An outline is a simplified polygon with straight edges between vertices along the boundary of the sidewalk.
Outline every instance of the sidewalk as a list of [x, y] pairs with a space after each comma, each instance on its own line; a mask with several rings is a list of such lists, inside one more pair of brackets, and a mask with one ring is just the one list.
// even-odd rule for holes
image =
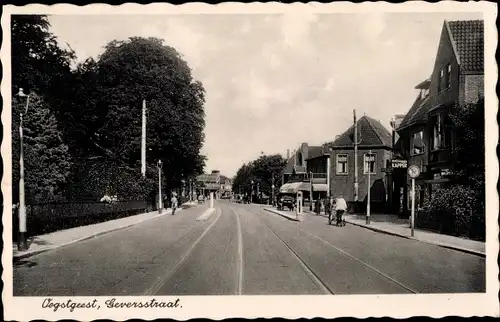
[[[156, 211], [151, 212], [104, 222], [85, 226], [77, 227], [65, 230], [58, 231], [43, 235], [32, 237], [29, 241], [29, 249], [25, 251], [19, 251], [15, 242], [13, 245], [13, 254], [14, 260], [25, 258], [44, 252], [63, 246], [71, 244], [88, 239], [117, 230], [126, 228], [154, 218], [166, 215], [171, 213], [171, 209], [164, 209], [161, 215]], [[181, 208], [176, 211], [182, 211]]]
[[389, 234], [409, 239], [417, 240], [423, 242], [436, 245], [443, 247], [465, 252], [484, 257], [486, 256], [485, 243], [483, 242], [447, 235], [416, 229], [414, 231], [414, 237], [411, 237], [411, 231], [408, 220], [400, 219], [395, 219], [388, 221], [380, 221], [376, 218], [378, 215], [371, 216], [371, 221], [369, 225], [366, 224], [366, 220], [364, 215], [345, 215], [345, 221], [350, 224], [366, 228], [375, 231]]
[[[364, 215], [346, 215], [345, 218], [346, 223], [365, 228], [374, 231], [414, 240], [472, 254], [483, 257], [486, 257], [485, 242], [476, 241], [422, 230], [414, 230], [414, 237], [411, 237], [411, 231], [408, 219], [401, 219], [394, 215], [377, 215], [372, 215], [370, 224], [366, 225], [366, 220]], [[269, 207], [264, 209], [293, 221], [298, 221], [294, 212], [286, 211], [279, 211], [274, 208]], [[305, 210], [302, 219], [306, 216], [318, 216], [309, 210]], [[327, 217], [323, 211], [319, 216]]]
[[294, 221], [300, 221], [302, 220], [298, 219], [295, 211], [280, 211], [276, 209], [269, 206], [268, 206], [264, 208], [264, 210], [281, 216], [287, 219]]

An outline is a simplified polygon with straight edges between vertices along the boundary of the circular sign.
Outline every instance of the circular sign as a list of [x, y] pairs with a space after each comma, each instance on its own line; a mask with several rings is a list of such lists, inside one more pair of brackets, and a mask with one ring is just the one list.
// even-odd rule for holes
[[413, 165], [408, 168], [408, 174], [412, 179], [417, 178], [420, 174], [420, 170], [418, 166], [414, 165]]

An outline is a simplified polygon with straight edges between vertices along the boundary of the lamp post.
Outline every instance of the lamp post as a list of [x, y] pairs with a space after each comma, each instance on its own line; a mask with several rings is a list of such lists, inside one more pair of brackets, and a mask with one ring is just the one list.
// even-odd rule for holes
[[274, 190], [275, 188], [275, 181], [274, 176], [273, 174], [272, 181], [272, 186], [271, 184], [272, 192], [272, 206], [275, 206], [275, 194]]
[[367, 203], [366, 222], [366, 224], [370, 224], [370, 220], [371, 212], [370, 214], [371, 196], [371, 164], [372, 152], [373, 151], [369, 150], [368, 157], [368, 166], [367, 164], [368, 172], [368, 186]]
[[253, 190], [254, 182], [255, 181], [251, 180], [251, 188], [250, 199], [250, 203], [253, 203]]
[[162, 162], [163, 161], [159, 160], [157, 165], [158, 169], [158, 181], [159, 197], [158, 206], [159, 214], [163, 213], [162, 212], [163, 205], [162, 203], [162, 199], [161, 180], [161, 176]]
[[[20, 139], [20, 158], [19, 162], [20, 166], [19, 193], [19, 210], [18, 208], [19, 226], [18, 251], [26, 250], [30, 247], [27, 242], [27, 236], [26, 217], [25, 194], [24, 174], [23, 135], [23, 114], [21, 111], [20, 116], [20, 123], [19, 127]], [[22, 97], [26, 97], [26, 102], [25, 111], [26, 115], [27, 113], [29, 105], [30, 94], [26, 95], [21, 87], [17, 96]]]
[[257, 195], [257, 202], [259, 202], [259, 201], [260, 195], [259, 197], [260, 193], [259, 188], [260, 184], [258, 181], [257, 186], [257, 191], [256, 189]]
[[192, 185], [192, 179], [189, 179], [189, 201], [191, 202], [193, 201], [193, 197], [192, 199], [193, 196]]
[[310, 211], [314, 210], [313, 209], [313, 173], [311, 170], [309, 174], [310, 192], [310, 197], [309, 195], [310, 203]]

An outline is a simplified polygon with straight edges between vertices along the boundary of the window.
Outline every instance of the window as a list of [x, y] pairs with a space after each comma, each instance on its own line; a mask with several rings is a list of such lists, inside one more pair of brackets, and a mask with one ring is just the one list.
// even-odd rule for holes
[[432, 146], [433, 150], [437, 150], [440, 149], [445, 148], [445, 140], [444, 129], [443, 118], [440, 114], [435, 118], [435, 122], [433, 128], [433, 142]]
[[423, 130], [419, 132], [413, 134], [412, 143], [412, 155], [414, 155], [421, 154], [425, 152], [425, 146], [423, 134]]
[[367, 173], [374, 174], [375, 172], [375, 158], [376, 158], [374, 153], [366, 153], [364, 156], [364, 174], [369, 174]]
[[336, 156], [337, 160], [337, 168], [336, 173], [339, 174], [347, 174], [348, 172], [348, 155], [346, 154], [339, 154]]
[[443, 81], [444, 75], [444, 71], [442, 68], [440, 71], [438, 82], [438, 92], [441, 92], [442, 88]]
[[446, 72], [444, 76], [444, 89], [446, 89], [450, 87], [451, 69], [451, 64], [448, 64], [446, 68]]

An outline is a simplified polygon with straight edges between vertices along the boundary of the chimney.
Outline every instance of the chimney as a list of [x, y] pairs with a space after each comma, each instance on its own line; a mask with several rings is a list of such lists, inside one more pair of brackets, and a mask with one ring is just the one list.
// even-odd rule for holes
[[290, 158], [290, 151], [291, 150], [287, 149], [287, 160], [291, 159]]

